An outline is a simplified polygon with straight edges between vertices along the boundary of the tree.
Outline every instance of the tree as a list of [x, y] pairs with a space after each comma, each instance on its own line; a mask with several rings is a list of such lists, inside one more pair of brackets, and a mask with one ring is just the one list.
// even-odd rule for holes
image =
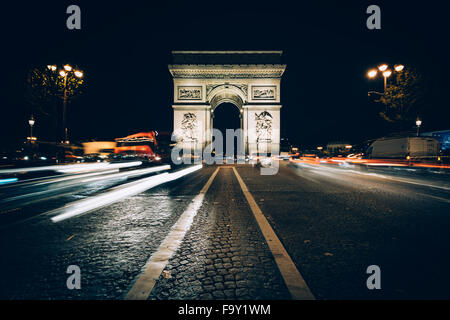
[[406, 68], [399, 72], [395, 73], [395, 79], [387, 87], [384, 95], [375, 101], [384, 104], [384, 109], [379, 114], [383, 119], [402, 128], [407, 128], [418, 116], [423, 106], [423, 102], [424, 94], [422, 80], [421, 76], [412, 68]]
[[82, 94], [82, 86], [84, 81], [82, 77], [77, 77], [73, 68], [72, 68], [71, 72], [66, 72], [66, 77], [62, 76], [55, 66], [48, 66], [44, 68], [33, 68], [28, 74], [27, 78], [26, 99], [32, 109], [32, 113], [47, 116], [56, 127], [61, 117], [62, 108], [60, 107], [65, 95], [68, 103], [71, 99]]

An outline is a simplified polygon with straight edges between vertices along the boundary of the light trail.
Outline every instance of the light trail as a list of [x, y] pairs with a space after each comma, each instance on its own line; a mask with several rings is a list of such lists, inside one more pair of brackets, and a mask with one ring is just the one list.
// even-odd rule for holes
[[19, 181], [18, 180], [18, 178], [9, 178], [7, 179], [0, 179], [0, 185], [3, 184], [7, 184], [15, 182]]
[[50, 171], [56, 171], [62, 173], [70, 173], [88, 171], [103, 169], [115, 169], [131, 167], [142, 165], [142, 161], [132, 161], [134, 162], [118, 163], [110, 163], [108, 162], [104, 163], [82, 164], [58, 165], [24, 168], [4, 169], [0, 169], [0, 174], [21, 173], [27, 172]]
[[50, 214], [60, 212], [60, 213], [52, 217], [51, 221], [56, 223], [88, 212], [108, 205], [143, 192], [159, 185], [165, 183], [175, 180], [201, 169], [203, 165], [198, 165], [172, 173], [163, 173], [156, 176], [141, 179], [137, 181], [125, 184], [105, 193], [91, 198], [78, 201], [70, 204], [62, 208], [48, 212], [47, 214]]
[[356, 174], [360, 175], [376, 177], [376, 178], [385, 179], [398, 182], [412, 184], [427, 187], [435, 188], [445, 190], [447, 191], [450, 190], [450, 187], [442, 185], [431, 184], [426, 182], [418, 181], [414, 181], [410, 179], [404, 179], [393, 176], [386, 173], [382, 174], [366, 172], [363, 172], [351, 169], [341, 169], [323, 166], [312, 166], [308, 164], [301, 162], [293, 162], [298, 166], [300, 166], [311, 169], [314, 173], [327, 176], [331, 178], [331, 174], [335, 173], [343, 175], [350, 174]]
[[118, 174], [114, 174], [82, 180], [83, 183], [86, 183], [101, 180], [116, 179], [126, 177], [134, 177], [151, 173], [160, 171], [169, 170], [171, 169], [170, 165], [162, 165], [164, 166], [160, 166], [146, 169], [142, 169], [130, 171], [123, 172]]
[[43, 182], [40, 182], [32, 183], [32, 186], [36, 186], [54, 183], [68, 181], [76, 179], [79, 179], [87, 177], [102, 175], [107, 174], [115, 173], [119, 172], [119, 169], [115, 169], [111, 170], [107, 170], [98, 172], [84, 174], [76, 175], [72, 175], [68, 177], [64, 177], [51, 179]]

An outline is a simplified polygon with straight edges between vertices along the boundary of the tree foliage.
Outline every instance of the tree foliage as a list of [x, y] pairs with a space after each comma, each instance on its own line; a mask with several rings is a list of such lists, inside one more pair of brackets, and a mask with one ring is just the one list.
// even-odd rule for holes
[[76, 77], [73, 72], [69, 72], [66, 77], [62, 77], [57, 70], [53, 71], [46, 68], [34, 68], [28, 73], [27, 80], [26, 98], [28, 103], [31, 105], [34, 110], [49, 116], [56, 116], [55, 113], [58, 105], [64, 97], [64, 92], [65, 90], [68, 103], [73, 98], [81, 94], [82, 94], [82, 86], [84, 82], [83, 78]]
[[391, 123], [400, 125], [401, 126], [406, 126], [412, 123], [419, 114], [423, 105], [423, 100], [424, 96], [422, 80], [421, 76], [412, 68], [405, 68], [403, 71], [394, 73], [395, 77], [394, 79], [388, 79], [389, 82], [384, 95], [375, 101], [383, 104], [384, 108], [379, 114], [383, 119]]

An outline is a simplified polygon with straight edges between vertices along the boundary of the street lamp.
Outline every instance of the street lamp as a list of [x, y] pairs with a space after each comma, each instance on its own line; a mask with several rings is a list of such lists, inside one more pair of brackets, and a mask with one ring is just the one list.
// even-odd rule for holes
[[[82, 78], [83, 76], [84, 75], [82, 71], [73, 69], [73, 67], [68, 64], [67, 64], [63, 66], [63, 69], [59, 70], [59, 75], [64, 79], [63, 86], [64, 90], [63, 95], [63, 119], [64, 139], [64, 143], [68, 143], [68, 130], [66, 124], [66, 119], [67, 99], [68, 99], [67, 92], [67, 80], [72, 73], [74, 76], [78, 78]], [[54, 65], [48, 65], [47, 68], [52, 71], [56, 71], [57, 67]]]
[[394, 67], [395, 71], [400, 72], [404, 69], [404, 65], [400, 65], [402, 64], [398, 65], [395, 65]]
[[33, 127], [35, 123], [35, 121], [33, 115], [31, 115], [31, 117], [28, 121], [28, 122], [30, 126], [30, 143], [32, 143], [33, 139]]
[[384, 82], [384, 92], [386, 92], [387, 86], [387, 78], [391, 76], [392, 75], [392, 71], [391, 70], [387, 70], [383, 72]]
[[416, 121], [417, 131], [417, 136], [419, 136], [419, 133], [420, 127], [422, 123], [422, 122], [418, 117]]
[[369, 78], [373, 78], [377, 76], [377, 70], [375, 69], [371, 69], [373, 70], [370, 70], [367, 74]]
[[379, 66], [378, 65], [378, 69], [382, 72], [386, 71], [388, 67], [388, 66], [387, 64], [383, 64]]
[[[388, 78], [392, 75], [393, 71], [388, 68], [390, 67], [386, 64], [381, 64], [375, 70], [375, 68], [368, 71], [367, 76], [371, 79], [375, 78], [378, 74], [378, 70], [380, 71], [384, 79], [384, 90], [383, 94], [373, 91], [369, 92], [369, 97], [371, 93], [376, 93], [380, 95], [384, 95], [386, 93], [387, 85], [387, 78]], [[393, 67], [396, 72], [400, 72], [404, 69], [404, 65], [398, 64]]]

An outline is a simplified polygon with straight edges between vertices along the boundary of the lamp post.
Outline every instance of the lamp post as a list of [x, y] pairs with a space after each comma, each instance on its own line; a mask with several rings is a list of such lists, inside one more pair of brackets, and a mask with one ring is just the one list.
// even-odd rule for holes
[[[81, 79], [84, 75], [82, 71], [76, 70], [70, 65], [66, 64], [59, 72], [59, 74], [63, 79], [63, 108], [62, 113], [63, 131], [64, 143], [69, 143], [68, 136], [68, 131], [66, 123], [66, 113], [68, 97], [67, 87], [68, 83], [68, 77], [74, 76]], [[48, 65], [47, 68], [51, 71], [55, 72], [57, 70], [57, 66], [53, 65]]]
[[422, 123], [422, 122], [418, 117], [416, 121], [417, 131], [417, 136], [419, 136], [419, 133], [420, 127]]
[[387, 78], [391, 76], [392, 75], [392, 71], [391, 70], [387, 70], [383, 72], [384, 82], [384, 93], [386, 93], [387, 85]]
[[30, 143], [34, 142], [33, 141], [33, 127], [35, 123], [35, 121], [33, 115], [31, 115], [30, 120], [29, 118], [28, 122], [30, 126]]
[[[374, 93], [378, 94], [383, 95], [386, 93], [387, 85], [387, 78], [389, 78], [392, 74], [392, 70], [390, 70], [388, 65], [386, 64], [380, 64], [377, 69], [373, 69], [369, 70], [367, 74], [368, 78], [373, 79], [378, 75], [378, 71], [380, 71], [381, 72], [384, 79], [384, 90], [383, 94], [374, 91], [370, 91], [369, 94], [370, 96], [370, 93]], [[394, 66], [394, 70], [397, 72], [401, 72], [404, 68], [404, 65], [399, 64]]]

